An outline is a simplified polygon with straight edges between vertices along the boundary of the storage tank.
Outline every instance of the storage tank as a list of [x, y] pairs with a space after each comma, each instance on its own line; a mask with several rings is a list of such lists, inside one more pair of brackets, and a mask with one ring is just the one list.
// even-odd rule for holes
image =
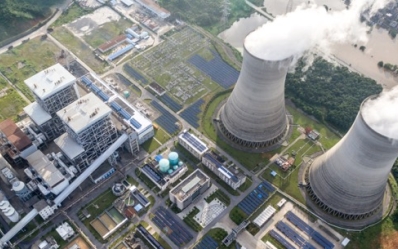
[[130, 97], [130, 92], [128, 91], [124, 91], [123, 94], [126, 99], [129, 97]]
[[172, 169], [177, 170], [178, 169], [178, 165], [176, 165], [172, 167], [174, 168]]
[[165, 159], [161, 159], [159, 162], [159, 170], [164, 173], [168, 173], [167, 172], [170, 168], [170, 164], [169, 160]]
[[12, 185], [12, 189], [19, 198], [23, 201], [24, 201], [28, 200], [31, 196], [31, 192], [27, 187], [24, 182], [20, 181], [14, 181]]
[[18, 213], [14, 208], [15, 207], [11, 206], [9, 202], [5, 200], [4, 200], [0, 202], [0, 209], [7, 218], [12, 222], [16, 222], [18, 221], [20, 217]]
[[168, 173], [169, 174], [173, 173], [173, 169], [170, 169], [167, 171]]
[[373, 96], [364, 101], [358, 114], [353, 124], [350, 129], [342, 139], [326, 153], [315, 158], [309, 170], [307, 189], [310, 196], [315, 203], [325, 212], [341, 219], [350, 220], [359, 220], [368, 218], [377, 212], [382, 205], [386, 190], [387, 181], [392, 167], [398, 155], [398, 138], [389, 137], [385, 134], [381, 134], [370, 126], [363, 114], [364, 106], [366, 102], [377, 98]]
[[227, 100], [224, 106], [220, 109], [218, 127], [221, 131], [224, 137], [228, 139], [231, 145], [242, 150], [251, 151], [263, 151], [271, 149], [281, 143], [287, 133], [288, 127], [288, 120], [285, 108], [285, 81], [288, 69], [292, 61], [292, 57], [284, 58], [277, 60], [273, 58], [269, 59], [262, 55], [256, 54], [247, 45], [250, 34], [246, 38], [244, 44], [243, 62], [238, 80], [231, 94]]
[[180, 160], [178, 163], [178, 167], [179, 165], [181, 167], [183, 164], [182, 160], [181, 162]]
[[176, 152], [170, 152], [168, 156], [171, 166], [178, 165], [179, 157], [178, 153]]

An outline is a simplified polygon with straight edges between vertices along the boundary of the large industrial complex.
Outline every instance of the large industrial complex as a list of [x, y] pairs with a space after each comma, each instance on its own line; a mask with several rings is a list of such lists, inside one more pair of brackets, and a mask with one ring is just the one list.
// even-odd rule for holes
[[[357, 248], [367, 229], [385, 221], [396, 209], [396, 182], [390, 172], [398, 158], [398, 140], [394, 134], [380, 131], [387, 124], [398, 126], [393, 119], [381, 116], [377, 127], [367, 108], [389, 91], [367, 97], [360, 106], [349, 107], [360, 111], [345, 136], [324, 117], [312, 116], [288, 95], [290, 74], [306, 51], [296, 54], [289, 48], [277, 57], [264, 53], [273, 45], [250, 40], [253, 34], [261, 36], [259, 29], [253, 29], [240, 44], [241, 53], [212, 34], [202, 28], [198, 18], [194, 26], [180, 13], [167, 7], [177, 3], [151, 0], [77, 0], [64, 2], [43, 27], [33, 31], [20, 46], [28, 46], [32, 41], [42, 44], [48, 55], [35, 67], [21, 55], [13, 65], [0, 66], [0, 90], [0, 100], [10, 90], [24, 101], [17, 113], [7, 115], [12, 108], [0, 113], [0, 248], [75, 249], [107, 248], [112, 249], [221, 249], [330, 249]], [[271, 20], [275, 17], [246, 0], [248, 9], [258, 12]], [[224, 6], [222, 13], [223, 27], [228, 23], [230, 2], [222, 1]], [[13, 59], [19, 51], [15, 42], [4, 54]], [[371, 21], [390, 20], [379, 11]], [[15, 68], [22, 70], [20, 74], [7, 74]], [[288, 46], [284, 42], [287, 37], [283, 36], [279, 46]], [[12, 77], [25, 77], [15, 84]], [[316, 80], [324, 80], [321, 73]]]

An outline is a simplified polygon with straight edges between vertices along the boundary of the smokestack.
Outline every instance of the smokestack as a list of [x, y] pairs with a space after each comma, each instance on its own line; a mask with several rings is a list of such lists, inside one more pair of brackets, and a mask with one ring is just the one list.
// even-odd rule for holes
[[246, 46], [246, 38], [244, 49], [243, 62], [239, 78], [232, 93], [223, 107], [220, 112], [220, 127], [222, 132], [227, 138], [233, 142], [232, 145], [236, 145], [243, 150], [263, 149], [276, 144], [282, 140], [288, 129], [288, 123], [286, 115], [284, 93], [285, 80], [289, 65], [291, 64], [292, 58], [290, 57], [279, 60], [267, 60], [259, 57], [252, 53]]
[[[317, 205], [332, 216], [348, 220], [359, 220], [367, 218], [377, 212], [382, 205], [389, 173], [398, 155], [398, 138], [389, 137], [385, 134], [375, 130], [370, 124], [370, 117], [366, 114], [369, 108], [369, 104], [377, 99], [377, 96], [371, 96], [362, 103], [361, 108], [351, 128], [345, 136], [331, 149], [324, 154], [316, 158], [310, 167], [308, 176], [309, 182], [308, 188], [310, 196]], [[397, 108], [393, 106], [384, 106], [384, 109]]]

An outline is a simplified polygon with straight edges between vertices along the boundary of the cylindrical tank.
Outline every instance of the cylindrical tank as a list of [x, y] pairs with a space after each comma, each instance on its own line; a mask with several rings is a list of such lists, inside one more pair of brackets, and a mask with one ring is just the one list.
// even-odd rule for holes
[[16, 222], [18, 221], [20, 217], [18, 213], [14, 208], [15, 207], [12, 207], [8, 201], [4, 200], [0, 202], [0, 209], [7, 218], [12, 222]]
[[126, 99], [130, 96], [130, 92], [126, 90], [126, 91], [123, 92], [123, 94]]
[[226, 137], [244, 150], [262, 149], [276, 144], [284, 138], [288, 127], [288, 123], [285, 108], [285, 99], [284, 95], [285, 83], [287, 72], [292, 60], [291, 57], [280, 60], [266, 60], [250, 52], [244, 44], [243, 61], [241, 71], [237, 82], [231, 94], [226, 103], [221, 109], [219, 117], [221, 130]]
[[181, 167], [183, 164], [182, 160], [181, 162], [180, 160], [178, 163], [178, 167], [179, 165]]
[[172, 167], [174, 168], [172, 169], [177, 170], [178, 169], [178, 165], [176, 165]]
[[171, 166], [178, 165], [179, 156], [177, 152], [170, 152], [168, 156]]
[[5, 210], [11, 206], [9, 202], [10, 201], [4, 200], [0, 202], [0, 209], [1, 211]]
[[12, 190], [16, 192], [15, 193], [20, 199], [25, 200], [29, 199], [31, 192], [27, 187], [22, 181], [14, 181], [12, 185]]
[[162, 158], [159, 162], [159, 170], [164, 173], [168, 173], [166, 172], [170, 169], [170, 165], [169, 160], [163, 158], [163, 160]]
[[173, 173], [173, 169], [169, 169], [168, 171], [168, 175], [169, 174]]
[[382, 203], [389, 174], [394, 163], [398, 155], [398, 139], [391, 138], [377, 132], [373, 128], [369, 126], [362, 114], [364, 103], [370, 99], [364, 101], [358, 114], [352, 126], [345, 136], [332, 148], [324, 154], [315, 159], [309, 169], [309, 185], [307, 186], [310, 196], [316, 204], [328, 213], [340, 218], [356, 220], [366, 218], [376, 212]]

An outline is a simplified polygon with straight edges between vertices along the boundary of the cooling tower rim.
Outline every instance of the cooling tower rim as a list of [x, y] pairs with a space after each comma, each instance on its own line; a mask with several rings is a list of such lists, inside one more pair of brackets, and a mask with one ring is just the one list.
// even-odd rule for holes
[[[386, 136], [386, 135], [380, 133], [373, 128], [369, 125], [364, 117], [362, 112], [364, 108], [364, 105], [367, 101], [376, 99], [377, 98], [381, 95], [379, 94], [373, 94], [375, 95], [371, 95], [364, 99], [360, 106], [359, 115], [359, 116], [367, 128], [377, 135], [381, 137], [390, 141], [393, 141], [398, 142], [398, 139]], [[354, 121], [353, 125], [351, 127], [354, 125], [355, 121]]]
[[249, 50], [246, 46], [246, 37], [245, 40], [243, 44], [243, 46], [245, 53], [247, 53], [251, 56], [261, 61], [270, 63], [271, 62], [276, 63], [274, 62], [279, 62], [283, 63], [289, 61], [289, 65], [290, 67], [290, 63], [293, 61], [294, 55], [292, 55], [282, 59], [274, 60], [261, 58], [258, 56], [249, 51]]

